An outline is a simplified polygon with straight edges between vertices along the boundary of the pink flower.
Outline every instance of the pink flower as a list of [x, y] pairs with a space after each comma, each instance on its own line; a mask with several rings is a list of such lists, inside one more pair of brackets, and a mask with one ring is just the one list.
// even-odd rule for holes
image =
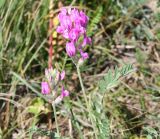
[[57, 71], [55, 79], [55, 83], [57, 83], [59, 81], [64, 79], [65, 75], [65, 71], [62, 71], [61, 73], [58, 71]]
[[66, 28], [66, 30], [64, 30], [62, 35], [63, 35], [64, 38], [69, 39], [69, 32]]
[[[59, 33], [65, 38], [69, 41], [66, 45], [66, 50], [67, 54], [71, 57], [73, 57], [75, 56], [77, 51], [75, 50], [81, 49], [87, 45], [87, 44], [91, 44], [91, 38], [87, 37], [86, 32], [87, 22], [88, 24], [89, 19], [87, 15], [82, 11], [80, 11], [76, 9], [69, 8], [68, 11], [64, 8], [62, 8], [62, 9], [58, 16], [60, 23], [60, 24], [57, 28], [57, 32]], [[83, 52], [83, 53], [80, 52], [81, 55], [83, 59], [84, 59], [88, 58], [88, 54]], [[81, 36], [83, 38], [81, 46], [80, 45], [78, 41]], [[77, 46], [78, 46], [78, 48], [74, 47]]]
[[80, 11], [80, 22], [83, 27], [86, 27], [87, 24], [89, 19], [88, 16], [87, 17], [83, 11]]
[[83, 59], [84, 60], [88, 58], [89, 58], [88, 53], [86, 52], [81, 51], [80, 53]]
[[79, 16], [79, 11], [76, 9], [72, 9], [70, 13], [70, 15], [72, 22], [76, 22], [79, 21], [78, 18], [80, 15]]
[[58, 26], [56, 30], [57, 32], [62, 34], [64, 32], [64, 28], [62, 26]]
[[63, 18], [61, 20], [61, 26], [62, 26], [67, 29], [71, 29], [72, 25], [72, 24], [71, 20], [69, 16], [63, 16]]
[[76, 50], [75, 46], [73, 42], [68, 42], [66, 45], [66, 51], [69, 56], [72, 57], [76, 55]]
[[[60, 73], [57, 69], [53, 69], [52, 67], [45, 70], [45, 76], [47, 80], [47, 82], [41, 82], [41, 93], [45, 95], [47, 95], [51, 92], [52, 92], [53, 98], [54, 100], [55, 96], [55, 92], [57, 91], [57, 86], [59, 86], [59, 83], [62, 82], [62, 81], [65, 77], [65, 71], [63, 71]], [[69, 94], [69, 91], [65, 90], [63, 86], [62, 87], [61, 94], [55, 99], [54, 103], [57, 104], [61, 102], [64, 98], [65, 96], [66, 98]]]
[[79, 35], [79, 30], [75, 28], [73, 28], [69, 33], [69, 37], [71, 41], [76, 41], [79, 37], [80, 33]]
[[64, 8], [62, 8], [60, 14], [59, 12], [58, 18], [60, 22], [63, 22], [63, 16], [64, 18], [67, 14], [67, 10]]
[[41, 85], [41, 90], [42, 94], [46, 94], [45, 95], [50, 93], [50, 88], [47, 82], [42, 82]]
[[69, 91], [65, 90], [64, 91], [64, 87], [62, 87], [61, 96], [63, 98], [69, 96]]
[[58, 26], [56, 30], [58, 33], [62, 34], [64, 38], [69, 39], [69, 30], [67, 29], [63, 26]]
[[62, 87], [61, 95], [56, 98], [54, 102], [55, 104], [59, 104], [64, 98], [65, 97], [69, 96], [69, 91], [65, 90], [64, 91], [64, 87]]
[[66, 15], [67, 15], [67, 11], [64, 7], [63, 9], [62, 7], [61, 12], [59, 15], [59, 16], [63, 15], [61, 16]]
[[84, 37], [84, 39], [82, 45], [83, 47], [87, 45], [87, 44], [90, 45], [91, 43], [91, 38], [87, 37]]

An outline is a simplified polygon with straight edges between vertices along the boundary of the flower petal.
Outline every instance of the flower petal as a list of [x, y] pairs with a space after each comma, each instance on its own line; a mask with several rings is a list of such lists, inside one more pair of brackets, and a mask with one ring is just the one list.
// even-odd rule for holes
[[42, 94], [49, 94], [50, 92], [50, 88], [47, 82], [42, 82], [41, 85], [41, 90]]

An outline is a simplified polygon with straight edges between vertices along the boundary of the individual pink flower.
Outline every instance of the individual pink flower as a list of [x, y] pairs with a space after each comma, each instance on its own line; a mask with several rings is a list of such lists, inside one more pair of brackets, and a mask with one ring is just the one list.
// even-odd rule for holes
[[42, 94], [46, 94], [45, 95], [50, 93], [50, 88], [47, 82], [42, 82], [41, 85], [41, 90]]
[[67, 14], [67, 10], [64, 8], [62, 8], [60, 13], [58, 14], [58, 18], [61, 24], [63, 21], [63, 16], [64, 18]]
[[79, 16], [79, 11], [77, 9], [73, 9], [70, 11], [70, 15], [72, 22], [78, 22], [79, 21], [78, 18], [80, 15]]
[[69, 30], [69, 28], [70, 30], [72, 26], [72, 22], [69, 16], [63, 16], [63, 18], [61, 20], [61, 26]]
[[62, 26], [58, 26], [56, 30], [57, 32], [62, 34], [64, 32], [64, 28]]
[[84, 60], [88, 58], [89, 58], [88, 53], [86, 52], [81, 51], [80, 53], [82, 57]]
[[55, 104], [59, 104], [65, 97], [69, 96], [69, 91], [63, 89], [65, 88], [63, 87], [62, 86], [61, 95], [56, 98], [54, 102]]
[[76, 55], [76, 50], [75, 46], [73, 42], [68, 42], [66, 45], [66, 51], [69, 56], [72, 57]]
[[62, 35], [63, 35], [64, 38], [69, 39], [69, 32], [66, 28], [66, 30], [64, 30]]
[[67, 10], [64, 8], [62, 8], [60, 14], [59, 12], [58, 18], [61, 19], [61, 17], [67, 15]]
[[63, 98], [69, 96], [69, 91], [65, 90], [64, 91], [64, 87], [62, 87], [61, 96]]
[[69, 39], [69, 30], [67, 29], [63, 26], [58, 26], [56, 30], [58, 33], [62, 34], [64, 38]]
[[83, 11], [80, 11], [80, 22], [83, 27], [86, 27], [87, 24], [89, 19], [88, 16], [87, 17]]
[[77, 41], [77, 39], [78, 39], [80, 34], [79, 33], [79, 29], [75, 28], [71, 29], [71, 31], [69, 33], [69, 37], [71, 41]]
[[82, 45], [83, 47], [87, 45], [87, 44], [90, 45], [91, 43], [91, 38], [87, 37], [84, 37]]

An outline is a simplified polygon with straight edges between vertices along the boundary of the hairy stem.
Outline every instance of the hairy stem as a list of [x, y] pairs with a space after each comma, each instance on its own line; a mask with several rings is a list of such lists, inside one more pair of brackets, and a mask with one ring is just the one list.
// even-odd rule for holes
[[89, 115], [93, 128], [95, 136], [96, 139], [97, 139], [96, 128], [92, 118], [91, 109], [89, 103], [87, 99], [87, 97], [83, 83], [80, 71], [80, 69], [79, 65], [76, 65], [78, 76], [82, 90], [85, 101]]
[[54, 115], [56, 127], [57, 133], [59, 137], [60, 134], [58, 125], [56, 112], [56, 108], [54, 103], [52, 103], [52, 106], [54, 111]]

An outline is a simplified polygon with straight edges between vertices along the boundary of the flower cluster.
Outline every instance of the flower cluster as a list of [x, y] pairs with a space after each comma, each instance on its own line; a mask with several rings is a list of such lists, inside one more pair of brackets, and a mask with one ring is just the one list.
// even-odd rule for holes
[[88, 58], [88, 53], [83, 51], [83, 49], [87, 44], [91, 44], [91, 38], [87, 37], [86, 33], [86, 29], [89, 18], [87, 17], [83, 11], [79, 11], [76, 9], [68, 9], [62, 8], [61, 12], [59, 13], [58, 17], [60, 24], [57, 28], [57, 32], [61, 34], [62, 34], [62, 36], [68, 40], [68, 41], [66, 45], [66, 51], [69, 56], [72, 57], [76, 56], [77, 52], [79, 52], [83, 60]]
[[[56, 94], [55, 94], [57, 91], [57, 87], [61, 81], [65, 78], [65, 71], [62, 71], [61, 74], [58, 70], [51, 68], [47, 69], [45, 71], [45, 76], [46, 80], [45, 81], [41, 83], [41, 90], [42, 94], [47, 95], [49, 95], [51, 92], [53, 97], [55, 97]], [[63, 98], [69, 95], [69, 93], [66, 89], [65, 91], [63, 84], [62, 87], [62, 88], [60, 96], [56, 97], [56, 99], [54, 101], [55, 104], [57, 104], [63, 100]]]

